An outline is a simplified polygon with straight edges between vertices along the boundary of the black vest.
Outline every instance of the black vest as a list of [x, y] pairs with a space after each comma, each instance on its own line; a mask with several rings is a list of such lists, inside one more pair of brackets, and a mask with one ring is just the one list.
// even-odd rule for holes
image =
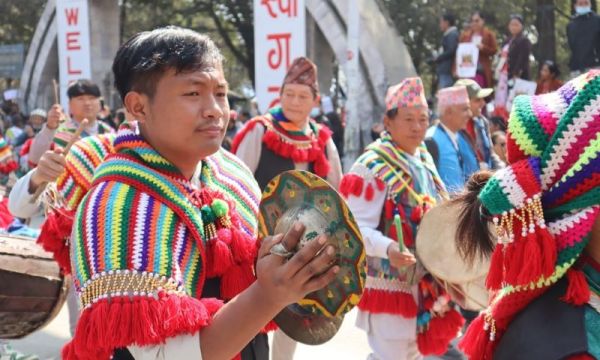
[[[255, 177], [261, 190], [263, 190], [270, 181], [276, 176], [283, 172], [296, 169], [292, 159], [282, 157], [271, 150], [263, 143], [262, 144], [260, 159], [256, 170], [254, 174]], [[308, 172], [314, 173], [314, 163], [310, 162], [308, 168]]]
[[564, 302], [559, 299], [565, 294], [568, 282], [563, 278], [542, 296], [535, 300], [513, 319], [507, 331], [502, 337], [494, 354], [494, 360], [559, 360], [587, 352], [588, 347], [584, 316], [585, 306], [575, 306]]

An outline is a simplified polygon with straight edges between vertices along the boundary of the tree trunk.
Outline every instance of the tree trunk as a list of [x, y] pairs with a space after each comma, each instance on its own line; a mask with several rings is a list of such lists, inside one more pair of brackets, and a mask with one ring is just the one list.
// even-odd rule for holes
[[536, 0], [537, 8], [536, 26], [539, 34], [538, 42], [536, 48], [536, 56], [539, 61], [542, 62], [546, 60], [556, 61], [556, 46], [555, 23], [555, 15], [554, 11], [555, 9], [554, 0]]

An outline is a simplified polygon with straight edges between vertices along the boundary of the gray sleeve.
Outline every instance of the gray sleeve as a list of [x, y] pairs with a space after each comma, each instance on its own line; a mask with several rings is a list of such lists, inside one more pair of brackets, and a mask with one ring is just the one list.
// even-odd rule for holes
[[31, 145], [28, 160], [34, 164], [38, 163], [44, 153], [49, 150], [52, 144], [56, 131], [57, 130], [48, 129], [45, 124], [41, 130], [35, 137]]

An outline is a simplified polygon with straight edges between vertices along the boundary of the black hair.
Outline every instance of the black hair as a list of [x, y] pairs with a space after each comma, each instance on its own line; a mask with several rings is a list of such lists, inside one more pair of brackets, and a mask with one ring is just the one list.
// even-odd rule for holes
[[506, 136], [506, 134], [504, 131], [500, 130], [499, 130], [495, 132], [491, 135], [492, 144], [495, 145], [497, 144], [498, 138], [500, 136]]
[[491, 171], [479, 171], [471, 176], [465, 185], [465, 190], [450, 202], [454, 204], [459, 204], [461, 210], [459, 214], [457, 228], [455, 237], [459, 254], [470, 264], [472, 265], [477, 258], [483, 259], [490, 256], [494, 248], [494, 243], [490, 232], [489, 225], [492, 219], [490, 215], [480, 201], [478, 196], [493, 174]]
[[522, 15], [518, 14], [511, 14], [510, 17], [509, 22], [513, 20], [516, 20], [520, 22], [522, 26], [523, 24], [524, 26], [524, 19]]
[[389, 119], [394, 119], [398, 113], [398, 109], [399, 108], [395, 107], [394, 108], [387, 110], [385, 114]]
[[550, 60], [547, 60], [542, 63], [542, 68], [545, 64], [547, 66], [551, 74], [553, 74], [557, 79], [560, 75], [560, 70], [557, 64], [554, 62]]
[[456, 23], [456, 19], [454, 15], [450, 13], [444, 13], [441, 17], [444, 21], [448, 22], [449, 26], [454, 26]]
[[487, 16], [484, 15], [481, 11], [482, 10], [477, 10], [473, 11], [470, 18], [472, 19], [473, 16], [478, 15], [485, 23], [487, 20]]
[[492, 116], [490, 119], [490, 123], [494, 124], [494, 125], [498, 126], [499, 130], [506, 132], [507, 130], [507, 125], [505, 119], [500, 116]]
[[158, 80], [170, 69], [174, 69], [176, 73], [189, 72], [207, 69], [219, 66], [223, 60], [221, 53], [212, 40], [207, 36], [188, 29], [172, 26], [169, 26], [136, 34], [120, 47], [115, 57], [112, 68], [115, 80], [115, 85], [123, 101], [128, 91], [137, 91], [152, 98], [154, 94]]
[[95, 83], [90, 80], [86, 79], [79, 79], [69, 84], [67, 91], [67, 95], [69, 99], [80, 96], [87, 95], [91, 95], [96, 97], [100, 97], [100, 89]]

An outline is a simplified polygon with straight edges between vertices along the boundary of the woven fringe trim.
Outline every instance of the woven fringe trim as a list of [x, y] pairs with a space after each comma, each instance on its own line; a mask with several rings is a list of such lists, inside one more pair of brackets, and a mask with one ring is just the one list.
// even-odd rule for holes
[[458, 334], [465, 322], [464, 318], [456, 310], [452, 309], [441, 316], [436, 316], [431, 319], [428, 324], [428, 328], [423, 332], [419, 333], [417, 337], [417, 342], [420, 353], [424, 355], [442, 355], [447, 351], [448, 345]]
[[197, 299], [166, 294], [162, 291], [157, 299], [149, 297], [121, 298], [102, 299], [83, 311], [77, 325], [75, 336], [62, 350], [62, 358], [66, 360], [109, 359], [116, 348], [124, 348], [132, 344], [143, 346], [156, 345], [164, 343], [165, 339], [182, 334], [193, 334], [210, 324], [212, 317], [222, 306], [222, 302], [215, 299]]
[[413, 318], [417, 316], [417, 305], [412, 294], [401, 292], [396, 292], [366, 288], [358, 305], [360, 310], [372, 313], [383, 313], [400, 315], [406, 318]]

